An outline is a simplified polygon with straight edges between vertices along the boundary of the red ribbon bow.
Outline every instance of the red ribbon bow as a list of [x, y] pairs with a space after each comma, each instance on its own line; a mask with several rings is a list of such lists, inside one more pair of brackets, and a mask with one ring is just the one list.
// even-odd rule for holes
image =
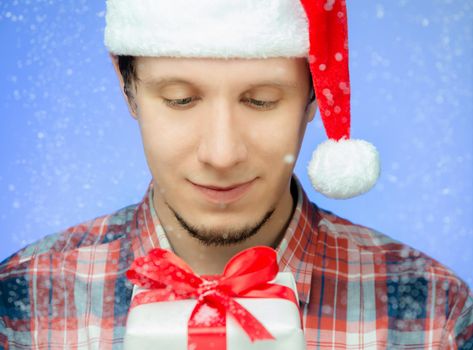
[[267, 283], [276, 277], [278, 270], [275, 249], [263, 246], [248, 248], [234, 256], [226, 265], [222, 275], [199, 276], [181, 259], [171, 252], [160, 248], [152, 249], [147, 256], [136, 258], [126, 274], [131, 282], [139, 286], [149, 289], [136, 295], [133, 299], [131, 307], [154, 302], [195, 298], [197, 302], [188, 321], [188, 349], [201, 350], [208, 348], [209, 344], [213, 343], [215, 349], [226, 350], [226, 312], [230, 314], [246, 332], [252, 341], [268, 339], [275, 339], [272, 335], [253, 315], [233, 298], [237, 297], [254, 298], [282, 298], [292, 301], [297, 305], [296, 297], [292, 289], [282, 285]]

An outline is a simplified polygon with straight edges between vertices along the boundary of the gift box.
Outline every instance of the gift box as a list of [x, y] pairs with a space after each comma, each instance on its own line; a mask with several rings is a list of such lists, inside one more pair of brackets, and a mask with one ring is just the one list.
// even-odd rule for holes
[[[213, 279], [195, 282], [195, 275], [183, 276], [182, 270], [169, 272], [169, 263], [159, 263], [158, 270], [164, 269], [159, 283], [149, 278], [153, 273], [144, 278], [141, 286], [134, 285], [132, 304], [127, 319], [124, 348], [128, 350], [164, 349], [169, 350], [206, 349], [231, 350], [244, 349], [259, 350], [306, 349], [306, 344], [301, 324], [301, 317], [298, 305], [296, 285], [291, 272], [276, 272], [274, 279], [250, 288], [241, 287], [242, 278], [248, 277], [245, 283], [249, 283], [262, 274], [253, 268], [241, 267], [248, 272], [246, 276], [237, 276], [238, 267], [229, 268], [230, 280], [240, 286], [232, 289], [239, 290], [243, 297], [226, 296], [230, 303], [222, 302], [227, 309], [219, 313], [219, 308], [214, 305], [216, 299], [212, 298], [212, 291], [217, 284]], [[186, 278], [196, 285], [197, 294], [192, 298], [186, 298], [179, 292], [186, 289], [181, 282]], [[268, 291], [277, 289], [276, 296], [265, 297]], [[250, 318], [236, 320], [243, 313], [248, 313]], [[211, 320], [220, 318], [224, 317], [223, 323], [217, 324]], [[198, 346], [189, 340], [190, 333], [197, 340]], [[197, 324], [196, 331], [190, 332], [192, 323]], [[216, 287], [220, 291], [227, 291], [225, 281], [222, 288]], [[141, 270], [148, 272], [153, 269], [148, 266]], [[172, 281], [173, 272], [179, 282]], [[256, 256], [261, 255], [260, 251], [251, 255]], [[191, 271], [185, 269], [184, 274]], [[254, 317], [256, 324], [252, 323]]]

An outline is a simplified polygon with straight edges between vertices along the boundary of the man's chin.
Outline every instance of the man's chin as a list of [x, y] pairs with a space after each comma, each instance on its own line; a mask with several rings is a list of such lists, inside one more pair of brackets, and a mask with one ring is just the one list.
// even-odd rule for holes
[[188, 231], [190, 235], [199, 241], [202, 245], [209, 246], [229, 246], [239, 244], [244, 242], [256, 234], [257, 232], [248, 231], [240, 233], [232, 234], [214, 234], [202, 233], [194, 231]]
[[270, 210], [255, 223], [244, 226], [239, 223], [238, 227], [233, 226], [227, 222], [221, 224], [221, 226], [217, 224], [212, 225], [206, 222], [206, 227], [198, 226], [194, 225], [186, 220], [168, 205], [181, 227], [187, 231], [191, 236], [200, 241], [203, 245], [210, 246], [225, 246], [238, 244], [243, 242], [255, 235], [260, 229], [270, 218], [275, 210], [274, 208]]

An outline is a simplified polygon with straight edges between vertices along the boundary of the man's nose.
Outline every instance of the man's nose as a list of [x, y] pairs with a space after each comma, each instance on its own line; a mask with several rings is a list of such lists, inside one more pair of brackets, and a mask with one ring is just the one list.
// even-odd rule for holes
[[238, 116], [236, 116], [230, 105], [225, 102], [221, 102], [215, 104], [209, 108], [204, 118], [201, 127], [201, 137], [198, 149], [198, 160], [215, 168], [224, 170], [233, 167], [239, 163], [245, 161], [248, 155], [242, 132], [242, 128], [246, 127], [237, 121]]

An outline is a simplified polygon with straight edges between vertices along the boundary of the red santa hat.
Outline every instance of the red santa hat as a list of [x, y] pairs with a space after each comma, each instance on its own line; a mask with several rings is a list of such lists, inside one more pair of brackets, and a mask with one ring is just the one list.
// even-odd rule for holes
[[307, 168], [310, 180], [317, 191], [330, 198], [350, 198], [366, 192], [374, 186], [380, 173], [379, 155], [375, 147], [366, 141], [350, 139], [350, 87], [348, 63], [347, 13], [345, 0], [171, 0], [107, 0], [105, 44], [111, 53], [119, 55], [184, 57], [241, 58], [303, 57], [308, 59], [318, 106], [328, 139], [317, 147]]

